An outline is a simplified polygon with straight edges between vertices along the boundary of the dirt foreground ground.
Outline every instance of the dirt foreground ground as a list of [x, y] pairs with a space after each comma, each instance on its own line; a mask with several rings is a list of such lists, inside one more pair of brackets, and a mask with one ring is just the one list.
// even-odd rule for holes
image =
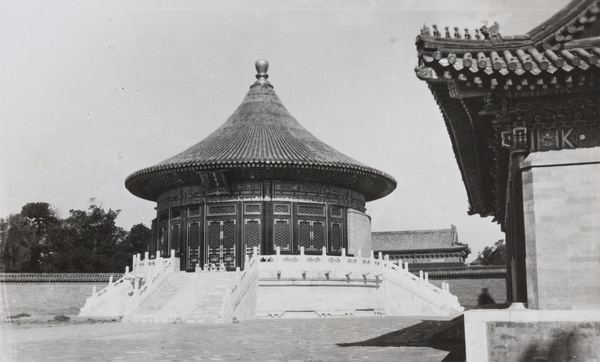
[[234, 324], [129, 324], [106, 320], [90, 320], [72, 316], [68, 321], [54, 321], [53, 317], [28, 317], [0, 323], [0, 361], [32, 361], [63, 360], [67, 361], [94, 360], [178, 361], [187, 360], [262, 361], [458, 361], [464, 360], [464, 341], [460, 341], [460, 332], [456, 331], [461, 322], [450, 318], [382, 317], [260, 320], [246, 321]]

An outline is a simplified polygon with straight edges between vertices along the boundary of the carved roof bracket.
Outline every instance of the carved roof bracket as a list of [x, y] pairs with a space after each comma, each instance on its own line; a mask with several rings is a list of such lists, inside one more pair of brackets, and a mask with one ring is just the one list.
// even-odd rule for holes
[[497, 96], [493, 93], [488, 93], [484, 95], [484, 100], [485, 104], [483, 108], [479, 113], [479, 115], [496, 115], [500, 114], [505, 113], [506, 109], [505, 105], [505, 101]]

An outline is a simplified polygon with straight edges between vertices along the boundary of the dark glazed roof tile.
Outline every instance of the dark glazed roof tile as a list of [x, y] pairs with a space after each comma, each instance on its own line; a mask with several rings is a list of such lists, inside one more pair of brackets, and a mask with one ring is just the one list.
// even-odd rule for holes
[[[365, 165], [343, 154], [319, 140], [298, 123], [284, 107], [270, 83], [266, 81], [266, 74], [259, 71], [258, 81], [253, 84], [241, 104], [224, 124], [202, 141], [182, 152], [155, 165], [141, 170], [129, 176], [126, 181], [126, 186], [136, 195], [147, 198], [152, 198], [141, 194], [145, 192], [131, 190], [140, 188], [139, 181], [166, 170], [180, 170], [227, 169], [245, 167], [300, 167], [312, 169], [330, 169], [351, 174], [361, 174], [379, 185], [377, 190], [359, 190], [368, 195], [367, 199], [375, 199], [389, 194], [396, 186], [395, 180], [385, 173]], [[262, 73], [265, 77], [259, 78]]]
[[312, 165], [342, 166], [380, 173], [349, 157], [344, 155], [319, 140], [298, 123], [284, 107], [271, 86], [267, 84], [254, 84], [242, 103], [229, 119], [219, 128], [202, 141], [179, 154], [157, 164], [154, 168], [161, 168], [166, 166], [187, 165], [196, 165], [263, 162], [280, 163], [304, 163]]

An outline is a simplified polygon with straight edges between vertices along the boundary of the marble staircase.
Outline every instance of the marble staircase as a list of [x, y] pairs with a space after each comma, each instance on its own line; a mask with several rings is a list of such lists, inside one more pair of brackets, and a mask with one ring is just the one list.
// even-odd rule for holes
[[220, 315], [222, 308], [224, 297], [235, 278], [236, 274], [232, 272], [220, 272], [216, 273], [205, 273], [199, 274], [203, 280], [197, 287], [201, 287], [204, 291], [198, 301], [195, 308], [189, 316], [185, 320], [186, 323], [214, 323], [223, 322]]
[[139, 307], [128, 316], [124, 318], [124, 322], [139, 323], [218, 323], [225, 294], [235, 278], [235, 273], [228, 272], [195, 273], [175, 272], [165, 279]]

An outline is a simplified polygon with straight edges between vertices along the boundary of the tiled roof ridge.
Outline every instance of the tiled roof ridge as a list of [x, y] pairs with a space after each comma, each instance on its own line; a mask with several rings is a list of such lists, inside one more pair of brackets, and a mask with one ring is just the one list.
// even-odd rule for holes
[[600, 0], [573, 0], [553, 16], [525, 34], [502, 37], [500, 30], [500, 25], [496, 22], [488, 27], [488, 22], [484, 20], [482, 28], [474, 29], [472, 34], [467, 27], [461, 33], [461, 28], [457, 26], [445, 26], [443, 31], [435, 24], [431, 28], [424, 24], [417, 39], [417, 43], [421, 42], [442, 44], [449, 48], [457, 47], [476, 48], [488, 47], [492, 48], [497, 47], [511, 48], [520, 47], [528, 43], [532, 46], [542, 46], [546, 47], [575, 39], [586, 27], [595, 22], [600, 11]]
[[388, 235], [401, 234], [406, 234], [433, 233], [450, 232], [455, 231], [454, 229], [450, 228], [448, 229], [437, 229], [415, 230], [410, 230], [388, 231], [373, 231], [372, 234]]

